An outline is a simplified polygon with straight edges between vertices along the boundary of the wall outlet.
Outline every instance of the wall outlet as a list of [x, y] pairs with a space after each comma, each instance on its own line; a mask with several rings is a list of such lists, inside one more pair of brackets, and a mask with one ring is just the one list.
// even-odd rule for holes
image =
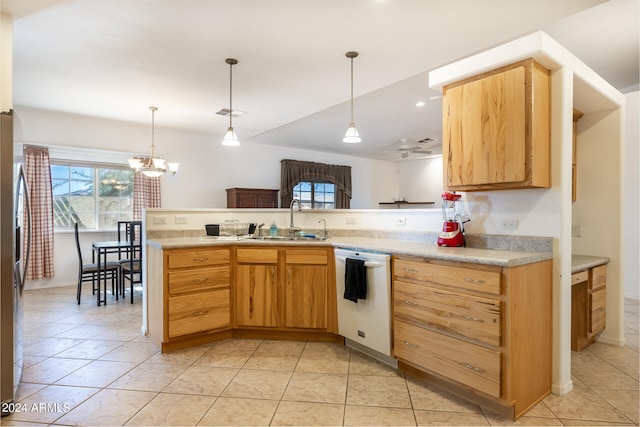
[[516, 219], [502, 219], [501, 222], [501, 229], [504, 230], [517, 230], [518, 228], [518, 220]]
[[154, 216], [153, 223], [157, 225], [162, 224], [167, 224], [167, 217], [165, 216]]
[[572, 225], [572, 237], [582, 237], [582, 225], [580, 224], [574, 224], [576, 225]]
[[399, 226], [406, 226], [406, 217], [396, 217], [394, 223]]
[[175, 224], [187, 224], [188, 222], [188, 217], [186, 216], [175, 216]]
[[351, 217], [347, 216], [346, 218], [345, 216], [345, 224], [356, 224], [356, 219], [355, 217]]

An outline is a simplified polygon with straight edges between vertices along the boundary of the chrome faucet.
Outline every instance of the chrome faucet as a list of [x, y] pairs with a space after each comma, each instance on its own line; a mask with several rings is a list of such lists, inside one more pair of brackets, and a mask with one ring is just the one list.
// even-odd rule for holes
[[294, 213], [293, 207], [296, 202], [298, 205], [298, 209], [300, 212], [301, 208], [300, 201], [297, 199], [293, 199], [290, 203], [290, 221], [289, 234], [290, 236], [294, 236], [295, 232], [300, 230], [300, 228], [294, 226], [294, 216], [293, 211]]
[[323, 232], [323, 237], [326, 238], [328, 237], [326, 225], [326, 219], [320, 219], [318, 222], [318, 223], [323, 222], [324, 227]]

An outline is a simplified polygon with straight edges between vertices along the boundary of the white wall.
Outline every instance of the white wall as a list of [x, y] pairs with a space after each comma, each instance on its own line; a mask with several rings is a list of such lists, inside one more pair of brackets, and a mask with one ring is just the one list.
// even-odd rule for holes
[[430, 158], [402, 161], [397, 163], [397, 167], [399, 180], [399, 192], [394, 197], [405, 197], [406, 200], [419, 202], [420, 201], [435, 202], [434, 207], [440, 208], [442, 204], [441, 197], [443, 190], [443, 166], [442, 155]]
[[[202, 135], [190, 134], [162, 128], [162, 108], [156, 114], [155, 144], [159, 155], [181, 163], [177, 176], [162, 176], [162, 206], [166, 208], [226, 208], [226, 187], [249, 187], [278, 189], [280, 185], [280, 160], [286, 158], [352, 166], [352, 183], [353, 189], [352, 208], [377, 208], [380, 201], [388, 200], [391, 195], [398, 193], [398, 176], [395, 163], [302, 150], [245, 143], [236, 148], [224, 147], [218, 141]], [[150, 126], [75, 115], [23, 108], [15, 106], [15, 143], [52, 145], [98, 149], [143, 154], [148, 154], [150, 143]], [[29, 282], [28, 288], [68, 285], [76, 283], [77, 271], [77, 260], [73, 233], [55, 233], [55, 264], [56, 278], [49, 280]], [[82, 237], [84, 257], [91, 257], [90, 241], [115, 238], [115, 233], [103, 233], [83, 232]]]
[[640, 299], [640, 265], [638, 261], [640, 257], [640, 250], [639, 246], [640, 236], [639, 222], [640, 202], [639, 168], [640, 162], [640, 120], [640, 92], [637, 91], [626, 95], [625, 143], [622, 152], [622, 196], [621, 200], [622, 212], [622, 253], [625, 261], [623, 265], [622, 276], [624, 283], [624, 296], [629, 298]]

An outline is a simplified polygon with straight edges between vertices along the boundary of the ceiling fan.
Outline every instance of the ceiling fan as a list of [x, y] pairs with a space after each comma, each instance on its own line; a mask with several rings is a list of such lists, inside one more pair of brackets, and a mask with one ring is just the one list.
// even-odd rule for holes
[[399, 144], [396, 148], [401, 154], [401, 158], [406, 158], [412, 154], [417, 154], [428, 155], [433, 152], [426, 147], [419, 145], [437, 141], [433, 138], [426, 138], [417, 142], [413, 144], [409, 142], [407, 138], [400, 138]]

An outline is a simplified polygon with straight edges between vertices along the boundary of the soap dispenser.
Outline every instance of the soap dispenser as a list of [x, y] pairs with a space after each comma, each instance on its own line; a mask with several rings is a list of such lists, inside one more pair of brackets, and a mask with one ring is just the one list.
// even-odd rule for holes
[[274, 220], [270, 227], [270, 236], [277, 236], [278, 232], [278, 228], [275, 222]]

